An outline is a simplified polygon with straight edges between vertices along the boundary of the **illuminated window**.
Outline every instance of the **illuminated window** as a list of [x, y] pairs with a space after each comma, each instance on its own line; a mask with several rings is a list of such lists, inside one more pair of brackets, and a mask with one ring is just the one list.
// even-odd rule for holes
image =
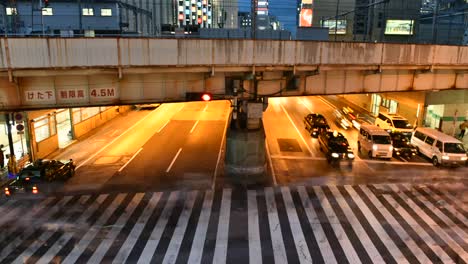
[[112, 9], [106, 8], [102, 8], [101, 11], [101, 16], [112, 16]]
[[17, 13], [17, 9], [12, 7], [7, 7], [6, 10], [6, 15], [16, 15]]
[[42, 8], [42, 15], [45, 16], [52, 16], [53, 14], [53, 9], [51, 8]]
[[94, 9], [92, 8], [83, 8], [82, 11], [82, 15], [85, 16], [94, 16]]

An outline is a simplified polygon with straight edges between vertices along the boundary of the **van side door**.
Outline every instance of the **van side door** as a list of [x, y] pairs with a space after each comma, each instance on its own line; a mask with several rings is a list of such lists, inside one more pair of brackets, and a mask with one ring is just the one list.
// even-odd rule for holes
[[425, 143], [428, 145], [423, 149], [427, 152], [425, 153], [424, 153], [427, 157], [432, 158], [435, 152], [435, 150], [434, 143], [435, 139], [429, 136], [427, 136], [425, 140]]

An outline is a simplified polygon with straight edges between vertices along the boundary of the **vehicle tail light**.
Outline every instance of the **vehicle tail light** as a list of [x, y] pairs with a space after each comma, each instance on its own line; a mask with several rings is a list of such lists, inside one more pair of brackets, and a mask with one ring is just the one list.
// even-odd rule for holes
[[37, 194], [38, 192], [38, 190], [36, 186], [33, 186], [32, 191], [33, 194]]
[[8, 188], [5, 188], [5, 195], [9, 196], [10, 194], [10, 192]]
[[28, 177], [26, 177], [25, 180], [28, 181], [31, 179]]

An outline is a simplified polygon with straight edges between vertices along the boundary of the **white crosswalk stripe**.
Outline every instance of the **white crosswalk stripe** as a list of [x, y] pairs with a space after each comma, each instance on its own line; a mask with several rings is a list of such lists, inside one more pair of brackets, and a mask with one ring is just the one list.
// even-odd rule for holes
[[[55, 197], [49, 197], [41, 202], [12, 209], [19, 202], [11, 200], [0, 205], [0, 212], [23, 212], [36, 223], [24, 228], [24, 223], [17, 225], [12, 220], [4, 220], [1, 226], [6, 236], [2, 244], [0, 264], [34, 262], [42, 264], [51, 262], [70, 263], [148, 263], [154, 261], [169, 263], [275, 263], [358, 263], [371, 261], [377, 263], [430, 263], [439, 259], [444, 263], [468, 263], [467, 223], [459, 221], [466, 215], [455, 196], [445, 195], [446, 191], [438, 190], [439, 196], [425, 185], [388, 184], [387, 185], [329, 186], [268, 187], [249, 190], [225, 189], [213, 191], [176, 191], [168, 193], [128, 193]], [[235, 230], [240, 226], [245, 226], [246, 230]], [[440, 206], [433, 201], [443, 201]]]

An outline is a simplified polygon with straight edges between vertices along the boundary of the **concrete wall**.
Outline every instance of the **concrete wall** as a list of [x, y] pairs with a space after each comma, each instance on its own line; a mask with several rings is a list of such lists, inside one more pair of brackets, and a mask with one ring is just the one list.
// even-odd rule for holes
[[[101, 113], [85, 120], [79, 123], [74, 125], [74, 129], [75, 137], [79, 138], [85, 135], [96, 128], [111, 120], [120, 114], [126, 112], [130, 110], [130, 106], [124, 106], [120, 107], [112, 107]], [[58, 144], [57, 147], [58, 149]]]
[[53, 152], [58, 149], [59, 142], [58, 141], [58, 134], [56, 134], [46, 139], [36, 143], [37, 142], [33, 141], [35, 146], [33, 146], [33, 150], [35, 159], [45, 158], [46, 157]]

